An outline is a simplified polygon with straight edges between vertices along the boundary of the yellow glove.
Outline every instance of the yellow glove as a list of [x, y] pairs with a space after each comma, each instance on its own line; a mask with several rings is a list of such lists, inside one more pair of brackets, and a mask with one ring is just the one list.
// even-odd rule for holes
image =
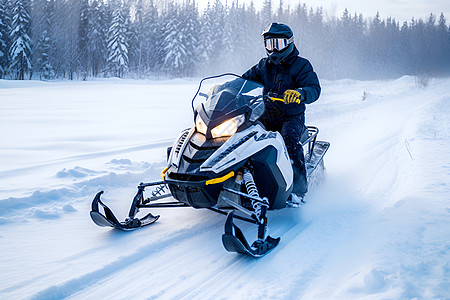
[[294, 90], [287, 90], [284, 92], [283, 99], [284, 103], [286, 104], [295, 103], [299, 104], [301, 101], [302, 96], [301, 95], [298, 91]]

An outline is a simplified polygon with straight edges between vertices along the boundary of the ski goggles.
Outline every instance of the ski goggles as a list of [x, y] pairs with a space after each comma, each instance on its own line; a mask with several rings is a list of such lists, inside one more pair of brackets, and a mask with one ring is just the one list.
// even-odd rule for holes
[[294, 38], [293, 35], [292, 37], [288, 39], [286, 38], [268, 38], [264, 39], [265, 48], [269, 51], [271, 52], [275, 50], [281, 51], [282, 50], [286, 48], [289, 44], [293, 42]]

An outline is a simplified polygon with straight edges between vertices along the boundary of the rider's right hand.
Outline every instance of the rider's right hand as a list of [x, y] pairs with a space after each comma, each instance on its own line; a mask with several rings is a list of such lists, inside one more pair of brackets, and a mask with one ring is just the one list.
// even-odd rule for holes
[[285, 104], [289, 104], [294, 103], [300, 104], [300, 103], [302, 99], [302, 95], [298, 91], [294, 90], [286, 90], [283, 95], [283, 100]]

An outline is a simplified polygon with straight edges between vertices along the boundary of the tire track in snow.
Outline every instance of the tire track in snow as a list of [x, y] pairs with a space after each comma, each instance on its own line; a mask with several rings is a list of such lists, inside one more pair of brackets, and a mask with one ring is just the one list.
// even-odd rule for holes
[[139, 247], [134, 253], [124, 256], [118, 258], [114, 261], [103, 266], [99, 269], [76, 278], [71, 279], [61, 285], [49, 287], [34, 294], [31, 299], [35, 300], [42, 299], [48, 300], [65, 298], [81, 292], [85, 289], [95, 288], [96, 284], [103, 282], [107, 279], [119, 273], [124, 272], [125, 269], [130, 268], [142, 261], [166, 251], [167, 248], [174, 247], [199, 235], [211, 231], [216, 230], [216, 228], [208, 228], [202, 223], [198, 223], [193, 226], [188, 228], [183, 228], [175, 232], [170, 232], [166, 239], [153, 242], [144, 246]]
[[[221, 282], [224, 280], [231, 281], [237, 276], [242, 266], [256, 261], [248, 257], [227, 253], [221, 244], [220, 237], [223, 232], [225, 217], [209, 211], [201, 210], [193, 210], [201, 216], [197, 218], [198, 224], [189, 228], [185, 228], [180, 238], [176, 237], [166, 243], [155, 242], [155, 247], [162, 247], [161, 251], [151, 253], [127, 268], [110, 277], [107, 282], [103, 282], [98, 286], [84, 290], [74, 296], [74, 298], [93, 297], [99, 296], [111, 290], [112, 288], [116, 290], [116, 295], [121, 295], [125, 298], [132, 297], [151, 299], [158, 299], [162, 297], [169, 299], [178, 299], [189, 298], [194, 287], [200, 287], [209, 282], [214, 286], [213, 277]], [[125, 284], [119, 288], [116, 286], [121, 284], [124, 278], [128, 278], [138, 273], [140, 278], [135, 278], [138, 284], [134, 283], [132, 290]], [[179, 216], [172, 216], [172, 221], [180, 220]], [[181, 226], [186, 224], [185, 220], [181, 220]], [[185, 235], [184, 233], [192, 230], [191, 234]], [[220, 277], [219, 273], [223, 274], [223, 278]]]
[[[263, 291], [258, 289], [255, 285], [255, 281], [264, 286], [273, 274], [266, 274], [269, 276], [264, 276], [265, 270], [265, 264], [270, 264], [276, 261], [278, 255], [282, 255], [284, 249], [289, 246], [290, 241], [302, 233], [307, 228], [308, 224], [298, 223], [289, 217], [298, 213], [298, 208], [294, 208], [291, 214], [285, 210], [272, 213], [269, 214], [269, 230], [268, 235], [275, 237], [281, 236], [281, 240], [279, 245], [264, 257], [257, 259], [247, 256], [235, 253], [231, 253], [223, 252], [227, 256], [224, 260], [222, 269], [218, 267], [212, 270], [208, 270], [208, 274], [204, 276], [200, 284], [195, 285], [191, 285], [187, 291], [181, 291], [172, 298], [175, 299], [222, 299], [232, 298], [239, 299], [256, 299], [267, 298]], [[245, 233], [250, 245], [256, 238], [256, 231], [252, 224], [247, 224], [241, 227]], [[279, 282], [276, 278], [272, 278], [275, 282]], [[288, 214], [283, 216], [283, 212]], [[222, 247], [221, 251], [226, 251]], [[252, 227], [250, 231], [248, 227]]]

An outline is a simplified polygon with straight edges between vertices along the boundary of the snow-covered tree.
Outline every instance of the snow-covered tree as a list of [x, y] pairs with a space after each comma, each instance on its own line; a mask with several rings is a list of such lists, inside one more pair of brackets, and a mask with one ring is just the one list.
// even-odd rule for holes
[[32, 12], [32, 29], [33, 58], [32, 62], [33, 66], [33, 73], [39, 75], [40, 79], [47, 80], [55, 78], [55, 73], [52, 65], [55, 60], [54, 53], [55, 55], [54, 30], [54, 16], [55, 18], [54, 10], [55, 0], [34, 0]]
[[210, 65], [210, 60], [212, 56], [213, 48], [214, 32], [213, 32], [211, 15], [210, 10], [210, 4], [208, 1], [208, 4], [200, 18], [199, 41], [196, 50], [197, 55], [198, 59], [198, 64], [197, 68], [202, 75], [208, 74], [208, 69]]
[[263, 40], [261, 33], [268, 24], [261, 26], [259, 20], [259, 16], [252, 2], [251, 2], [248, 8], [243, 7], [239, 17], [241, 19], [240, 23], [245, 30], [245, 36], [243, 39], [247, 47], [246, 51], [239, 54], [243, 56], [242, 57], [243, 67], [249, 67], [257, 62], [261, 58], [266, 55], [264, 47]]
[[91, 59], [88, 47], [89, 47], [89, 37], [88, 32], [90, 29], [89, 23], [90, 13], [90, 9], [89, 0], [80, 0], [79, 3], [80, 10], [80, 14], [78, 26], [78, 44], [79, 62], [80, 72], [84, 80], [88, 76], [90, 63]]
[[70, 80], [79, 79], [80, 71], [80, 59], [82, 59], [78, 50], [78, 35], [80, 16], [80, 6], [78, 0], [57, 0], [55, 3], [55, 22], [52, 30], [54, 35], [55, 45], [54, 49], [56, 60], [53, 66], [57, 75], [57, 76], [70, 79]]
[[32, 67], [31, 60], [31, 40], [29, 35], [30, 29], [30, 16], [28, 10], [30, 8], [30, 4], [29, 0], [16, 0], [14, 4], [11, 33], [10, 32], [11, 44], [9, 52], [10, 60], [10, 68], [15, 74], [15, 78], [21, 80], [25, 79], [25, 74], [31, 71]]
[[107, 12], [107, 7], [103, 1], [97, 0], [90, 1], [89, 14], [89, 29], [87, 33], [88, 37], [87, 39], [90, 62], [90, 66], [89, 68], [91, 76], [96, 77], [100, 74], [100, 72], [106, 68], [106, 60], [107, 34], [110, 23], [110, 19]]
[[11, 0], [0, 0], [0, 78], [5, 77], [9, 72], [9, 65], [10, 59], [9, 54], [9, 50], [11, 43], [11, 35], [10, 37], [11, 29], [11, 22], [12, 10], [14, 6]]
[[185, 48], [185, 59], [184, 72], [185, 76], [188, 76], [196, 71], [198, 61], [197, 48], [199, 40], [199, 24], [198, 11], [194, 0], [188, 0], [184, 6], [181, 13], [180, 17], [181, 21], [184, 25], [182, 26], [183, 44]]
[[211, 51], [209, 59], [209, 72], [212, 73], [223, 72], [223, 67], [228, 62], [224, 62], [222, 54], [224, 50], [224, 34], [227, 12], [221, 1], [216, 0], [210, 10], [207, 12], [211, 21], [210, 25], [213, 38], [211, 41]]
[[153, 0], [147, 1], [141, 0], [137, 0], [133, 8], [130, 26], [129, 53], [130, 68], [140, 77], [145, 74], [154, 73], [158, 70], [157, 66], [160, 60], [161, 54], [159, 47], [161, 36], [158, 21], [158, 9], [154, 4]]
[[164, 54], [164, 58], [162, 62], [162, 67], [169, 75], [177, 77], [184, 75], [185, 68], [187, 64], [187, 55], [186, 46], [184, 43], [184, 38], [181, 21], [179, 17], [180, 16], [178, 4], [170, 3], [169, 4], [166, 11], [164, 12], [163, 17], [165, 21], [165, 25], [163, 29], [162, 49]]
[[10, 24], [10, 20], [8, 12], [7, 0], [0, 0], [0, 79], [5, 77], [9, 62], [8, 61], [8, 52], [9, 38]]
[[113, 12], [112, 21], [108, 33], [108, 42], [107, 46], [108, 54], [108, 70], [115, 76], [119, 77], [123, 77], [125, 73], [128, 69], [128, 43], [127, 36], [128, 38], [128, 33], [126, 25], [127, 23], [127, 19], [125, 16], [123, 3], [115, 3], [115, 7]]
[[[227, 11], [227, 18], [223, 21], [225, 21], [222, 40], [223, 44], [223, 48], [220, 54], [220, 59], [224, 64], [223, 71], [230, 71], [236, 70], [242, 67], [242, 58], [241, 53], [246, 53], [248, 45], [247, 42], [236, 43], [236, 41], [246, 41], [244, 31], [248, 29], [242, 27], [238, 4], [235, 0]], [[242, 74], [245, 70], [239, 70]]]
[[54, 0], [45, 0], [45, 4], [43, 10], [43, 17], [42, 21], [43, 25], [43, 30], [40, 36], [40, 39], [38, 44], [39, 54], [38, 52], [39, 57], [38, 61], [39, 71], [41, 79], [48, 80], [55, 78], [55, 73], [52, 64], [53, 59], [54, 61], [54, 50], [55, 46], [53, 33], [54, 13]]
[[163, 25], [164, 23], [161, 18], [158, 12], [158, 7], [155, 5], [153, 0], [150, 0], [150, 2], [146, 9], [144, 17], [145, 29], [144, 35], [142, 37], [145, 42], [143, 46], [144, 48], [144, 59], [147, 72], [155, 74], [162, 74], [162, 63], [164, 58], [164, 54], [163, 43], [164, 35], [163, 31], [164, 29]]
[[340, 17], [325, 17], [322, 9], [299, 4], [290, 8], [286, 6], [286, 0], [264, 0], [262, 10], [255, 9], [254, 3], [244, 4], [238, 0], [209, 0], [206, 9], [199, 13], [195, 0], [120, 0], [107, 0], [0, 0], [0, 78], [23, 78], [33, 74], [45, 79], [54, 77], [79, 79], [88, 76], [150, 76], [155, 75], [183, 76], [206, 75], [227, 71], [239, 73], [257, 62], [265, 53], [260, 33], [272, 21], [287, 23], [295, 33], [295, 43], [301, 54], [310, 60], [321, 77], [336, 78], [347, 77], [369, 79], [424, 73], [444, 75], [450, 73], [450, 31], [444, 15], [431, 14], [425, 19], [414, 19], [401, 25], [393, 18], [383, 19], [379, 13], [373, 18], [364, 19], [362, 15], [345, 10]]
[[137, 0], [135, 4], [130, 12], [132, 20], [130, 24], [129, 33], [129, 67], [135, 71], [140, 78], [143, 74], [144, 64], [144, 47], [145, 41], [143, 38], [146, 25], [144, 22], [145, 10], [143, 0]]
[[269, 23], [273, 22], [273, 18], [272, 17], [273, 13], [272, 8], [272, 1], [270, 0], [264, 0], [262, 11], [262, 15], [261, 19], [262, 23], [263, 26], [267, 26]]
[[291, 16], [292, 20], [296, 20], [290, 26], [294, 33], [295, 38], [295, 42], [297, 46], [301, 46], [303, 48], [308, 42], [309, 37], [310, 39], [310, 34], [308, 33], [308, 29], [309, 25], [308, 18], [307, 8], [305, 4], [301, 4], [299, 3], [293, 11]]

